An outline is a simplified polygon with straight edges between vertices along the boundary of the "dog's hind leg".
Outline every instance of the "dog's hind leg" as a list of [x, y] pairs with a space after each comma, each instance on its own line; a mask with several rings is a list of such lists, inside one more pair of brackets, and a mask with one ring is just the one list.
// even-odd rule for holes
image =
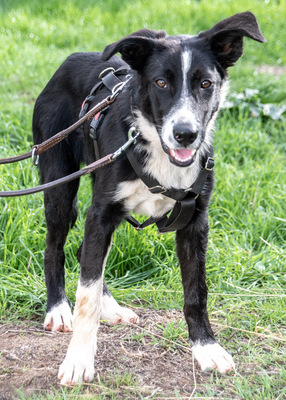
[[[138, 323], [140, 318], [131, 310], [125, 307], [120, 306], [114, 298], [110, 292], [104, 279], [103, 284], [103, 288], [101, 304], [102, 308], [100, 319], [109, 325], [113, 326], [117, 324], [121, 324]], [[77, 258], [80, 263], [81, 254], [83, 243], [82, 243], [77, 253]]]
[[[79, 180], [73, 181], [45, 191], [44, 195], [45, 213], [47, 229], [46, 247], [44, 263], [45, 265], [45, 276], [47, 291], [47, 312], [44, 324], [44, 329], [54, 331], [72, 331], [72, 315], [69, 301], [65, 292], [65, 274], [64, 267], [65, 261], [64, 246], [69, 229], [74, 225], [77, 217], [77, 193], [79, 185]], [[71, 174], [79, 169], [80, 161], [80, 156], [75, 157], [74, 152], [71, 148], [71, 143], [76, 147], [80, 147], [80, 136], [76, 136], [71, 142], [64, 142], [45, 153], [40, 156], [40, 169], [42, 182], [45, 183], [62, 177]]]
[[109, 291], [104, 280], [103, 287], [102, 307], [101, 316], [101, 320], [105, 321], [107, 324], [112, 326], [117, 324], [121, 324], [138, 323], [140, 318], [131, 310], [125, 307], [120, 306], [113, 297]]
[[45, 253], [45, 276], [47, 291], [47, 312], [44, 323], [44, 329], [54, 331], [72, 331], [72, 314], [69, 301], [65, 292], [65, 275], [64, 266], [65, 260], [64, 247], [66, 239], [70, 226], [75, 222], [77, 213], [76, 208], [76, 195], [79, 184], [78, 180], [52, 190], [46, 191], [44, 195], [46, 220], [47, 226], [47, 245]]
[[[47, 291], [47, 312], [44, 324], [45, 330], [60, 331], [72, 331], [72, 315], [69, 301], [65, 293], [65, 278], [64, 265], [65, 261], [64, 246], [69, 229], [74, 224], [77, 217], [76, 198], [79, 185], [79, 179], [44, 192], [45, 213], [47, 229], [46, 249], [44, 262], [45, 266], [45, 276]], [[35, 144], [41, 143], [77, 120], [72, 111], [75, 107], [67, 89], [63, 76], [52, 79], [37, 100], [35, 105], [33, 119], [33, 135]], [[83, 139], [82, 130], [73, 132], [68, 138], [40, 155], [39, 162], [40, 177], [43, 184], [66, 176], [78, 170], [83, 159]]]

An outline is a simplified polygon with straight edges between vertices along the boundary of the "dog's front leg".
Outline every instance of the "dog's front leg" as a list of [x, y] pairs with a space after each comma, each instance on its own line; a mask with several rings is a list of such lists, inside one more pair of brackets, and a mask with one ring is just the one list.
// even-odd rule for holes
[[101, 213], [92, 206], [88, 212], [86, 223], [84, 240], [81, 258], [81, 274], [78, 285], [76, 296], [76, 301], [74, 315], [73, 334], [65, 359], [60, 367], [58, 376], [62, 384], [77, 384], [83, 382], [89, 382], [93, 379], [94, 373], [94, 357], [97, 346], [97, 333], [101, 311], [101, 302], [103, 286], [103, 273], [110, 246], [112, 234], [116, 227], [105, 219], [105, 224]]
[[193, 353], [202, 370], [211, 369], [217, 369], [220, 373], [225, 373], [235, 368], [233, 360], [230, 354], [223, 349], [216, 341], [212, 330], [209, 321], [207, 309], [207, 292], [205, 262], [208, 238], [208, 218], [206, 213], [201, 212], [197, 212], [192, 222], [185, 229], [178, 231], [176, 236], [178, 257], [180, 262], [184, 292], [184, 313], [188, 325], [190, 341], [193, 345]]
[[74, 315], [73, 335], [65, 358], [59, 369], [58, 377], [61, 381], [61, 384], [76, 384], [84, 382], [90, 382], [94, 376], [94, 357], [96, 350], [96, 338], [99, 325], [99, 319], [101, 310], [100, 301], [101, 303], [102, 284], [103, 280], [100, 277], [97, 281], [93, 282], [89, 285], [80, 279], [78, 285], [76, 296], [76, 301]]

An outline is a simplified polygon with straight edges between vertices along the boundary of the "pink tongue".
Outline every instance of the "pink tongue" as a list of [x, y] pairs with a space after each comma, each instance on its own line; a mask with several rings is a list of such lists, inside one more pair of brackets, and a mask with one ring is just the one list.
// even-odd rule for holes
[[188, 160], [189, 159], [194, 155], [195, 151], [194, 149], [180, 149], [174, 150], [170, 149], [170, 154], [171, 156], [176, 158], [182, 161]]

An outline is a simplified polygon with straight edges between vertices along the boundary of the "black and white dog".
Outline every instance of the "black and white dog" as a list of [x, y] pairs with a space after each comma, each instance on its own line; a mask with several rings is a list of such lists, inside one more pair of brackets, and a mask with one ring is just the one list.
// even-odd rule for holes
[[[100, 73], [111, 66], [116, 70], [122, 66], [129, 72], [124, 78], [124, 87], [117, 99], [109, 108], [97, 130], [97, 146], [90, 136], [90, 121], [52, 149], [40, 156], [39, 164], [42, 182], [48, 182], [77, 171], [81, 162], [89, 163], [95, 160], [96, 151], [102, 157], [116, 150], [126, 142], [129, 129], [134, 126], [139, 134], [132, 147], [132, 155], [142, 167], [143, 174], [149, 179], [155, 179], [164, 190], [154, 192], [139, 178], [126, 154], [122, 154], [115, 162], [104, 167], [93, 174], [93, 200], [87, 214], [83, 244], [80, 253], [81, 270], [73, 317], [65, 291], [64, 264], [65, 258], [63, 249], [69, 229], [75, 222], [77, 215], [76, 200], [79, 180], [71, 182], [54, 189], [46, 190], [44, 196], [47, 227], [47, 246], [45, 254], [45, 273], [48, 299], [47, 312], [44, 324], [45, 329], [55, 331], [74, 331], [65, 359], [60, 367], [59, 376], [62, 384], [73, 384], [91, 381], [94, 375], [94, 357], [97, 345], [97, 333], [100, 317], [112, 324], [121, 322], [138, 322], [138, 317], [134, 312], [118, 305], [107, 289], [103, 276], [113, 232], [131, 211], [159, 218], [172, 210], [176, 202], [176, 197], [165, 196], [164, 191], [170, 189], [175, 193], [184, 191], [188, 192], [198, 177], [208, 158], [212, 156], [212, 132], [216, 116], [225, 97], [227, 89], [227, 68], [234, 65], [243, 52], [243, 36], [261, 42], [265, 42], [253, 13], [245, 12], [224, 20], [196, 36], [169, 36], [163, 31], [140, 30], [106, 47], [103, 53], [79, 53], [71, 55], [56, 72], [36, 101], [33, 120], [34, 143], [40, 143], [77, 120], [83, 101], [98, 82]], [[205, 277], [205, 260], [208, 238], [208, 208], [213, 186], [213, 172], [209, 171], [200, 194], [195, 201], [195, 209], [191, 220], [176, 230], [177, 253], [181, 268], [185, 304], [184, 312], [195, 357], [202, 369], [214, 368], [223, 373], [234, 369], [233, 359], [216, 341], [209, 322], [207, 310], [207, 289]], [[111, 93], [109, 88], [104, 85], [101, 89], [95, 91], [90, 106], [96, 104]], [[121, 52], [121, 58], [114, 55]]]

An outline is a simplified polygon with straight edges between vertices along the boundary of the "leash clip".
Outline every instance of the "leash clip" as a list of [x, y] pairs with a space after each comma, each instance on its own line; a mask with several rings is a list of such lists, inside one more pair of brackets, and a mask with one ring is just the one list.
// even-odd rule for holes
[[[111, 157], [112, 161], [113, 160], [119, 157], [122, 153], [124, 151], [131, 145], [132, 145], [140, 133], [137, 127], [131, 127], [128, 132], [128, 141], [123, 145], [116, 151], [115, 151]], [[134, 137], [133, 135], [134, 133]]]

